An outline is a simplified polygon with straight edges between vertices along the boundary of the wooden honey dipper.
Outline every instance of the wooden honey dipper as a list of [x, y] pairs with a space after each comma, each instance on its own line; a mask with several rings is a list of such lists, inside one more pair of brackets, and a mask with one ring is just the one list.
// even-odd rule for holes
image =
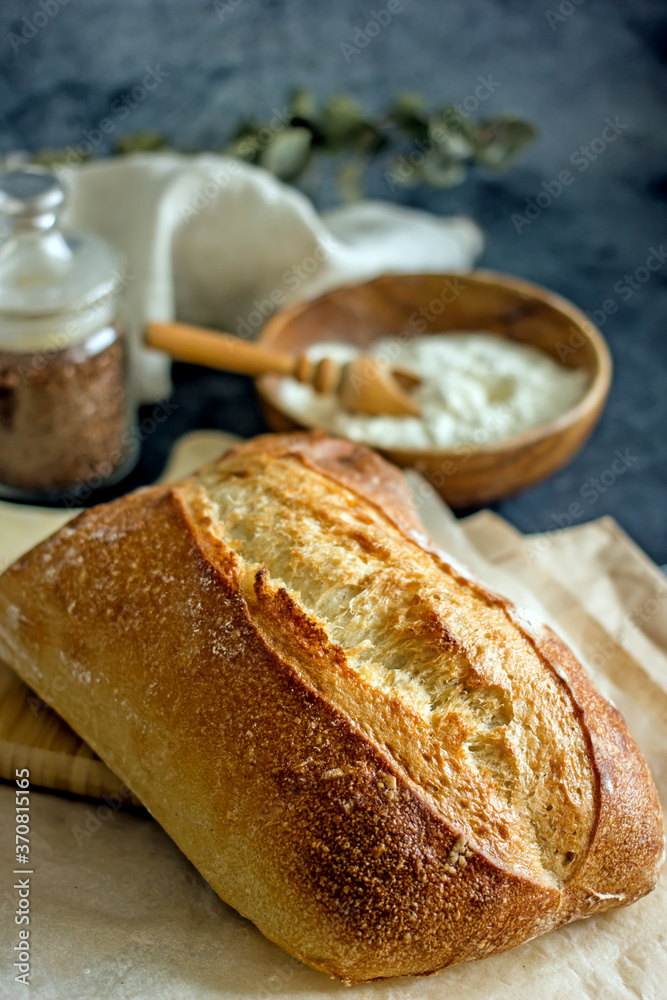
[[318, 393], [336, 393], [344, 410], [372, 415], [420, 416], [420, 409], [407, 392], [422, 382], [417, 376], [399, 369], [389, 370], [377, 359], [364, 354], [344, 364], [327, 357], [315, 362], [303, 354], [297, 356], [244, 341], [232, 335], [178, 322], [152, 322], [147, 324], [144, 338], [147, 346], [163, 351], [175, 359], [253, 376], [271, 373], [292, 377], [303, 383], [311, 384]]

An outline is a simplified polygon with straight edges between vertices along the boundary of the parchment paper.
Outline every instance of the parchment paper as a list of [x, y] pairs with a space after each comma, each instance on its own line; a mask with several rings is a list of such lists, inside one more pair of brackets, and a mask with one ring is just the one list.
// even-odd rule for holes
[[[235, 1000], [341, 998], [348, 1000], [446, 1000], [629, 1000], [663, 1000], [667, 995], [667, 896], [665, 876], [654, 893], [633, 906], [574, 923], [502, 955], [446, 970], [434, 978], [396, 980], [346, 988], [292, 959], [219, 900], [154, 821], [104, 804], [33, 792], [31, 810], [31, 997], [76, 1000], [231, 998]], [[667, 800], [667, 581], [610, 519], [527, 539], [489, 511], [459, 522], [418, 476], [409, 475], [421, 516], [432, 537], [490, 584], [549, 620], [581, 655], [600, 686], [623, 712], [652, 769], [663, 803]], [[0, 855], [4, 882], [1, 891], [0, 998], [26, 996], [26, 988], [13, 982], [16, 895], [14, 884], [14, 788], [1, 786]], [[5, 563], [55, 528], [63, 515], [0, 504], [0, 561]], [[198, 432], [181, 441], [170, 473], [178, 475], [220, 453], [230, 439], [216, 432]]]

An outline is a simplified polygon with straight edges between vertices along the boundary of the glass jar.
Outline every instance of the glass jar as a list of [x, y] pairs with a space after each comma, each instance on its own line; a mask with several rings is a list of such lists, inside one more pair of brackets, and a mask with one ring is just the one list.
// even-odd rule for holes
[[85, 232], [61, 232], [57, 220], [65, 199], [65, 190], [57, 177], [48, 170], [32, 167], [0, 174], [0, 495], [10, 499], [78, 504], [96, 489], [117, 482], [133, 468], [138, 454], [138, 436], [135, 429], [136, 408], [129, 382], [126, 338], [118, 316], [118, 301], [123, 282], [123, 261], [114, 249], [98, 236]]

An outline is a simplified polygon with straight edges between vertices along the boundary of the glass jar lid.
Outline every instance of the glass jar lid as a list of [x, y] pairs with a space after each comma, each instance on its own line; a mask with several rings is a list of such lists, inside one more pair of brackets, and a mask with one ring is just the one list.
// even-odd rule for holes
[[103, 239], [89, 232], [61, 232], [57, 222], [67, 194], [55, 173], [43, 168], [30, 166], [0, 174], [0, 314], [17, 317], [37, 317], [82, 310], [108, 297], [113, 297], [122, 281], [123, 258]]

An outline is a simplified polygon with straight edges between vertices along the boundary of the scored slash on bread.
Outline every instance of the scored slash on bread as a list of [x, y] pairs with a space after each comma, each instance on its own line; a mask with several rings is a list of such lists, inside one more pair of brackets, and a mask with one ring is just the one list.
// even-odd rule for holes
[[294, 956], [347, 982], [435, 972], [442, 967], [503, 951], [568, 921], [635, 901], [655, 887], [663, 855], [662, 814], [648, 768], [618, 712], [597, 692], [564, 642], [460, 570], [425, 538], [402, 474], [365, 447], [315, 434], [268, 435], [238, 446], [188, 481], [144, 490], [83, 513], [0, 576], [0, 655], [79, 733], [145, 804], [220, 896]]

